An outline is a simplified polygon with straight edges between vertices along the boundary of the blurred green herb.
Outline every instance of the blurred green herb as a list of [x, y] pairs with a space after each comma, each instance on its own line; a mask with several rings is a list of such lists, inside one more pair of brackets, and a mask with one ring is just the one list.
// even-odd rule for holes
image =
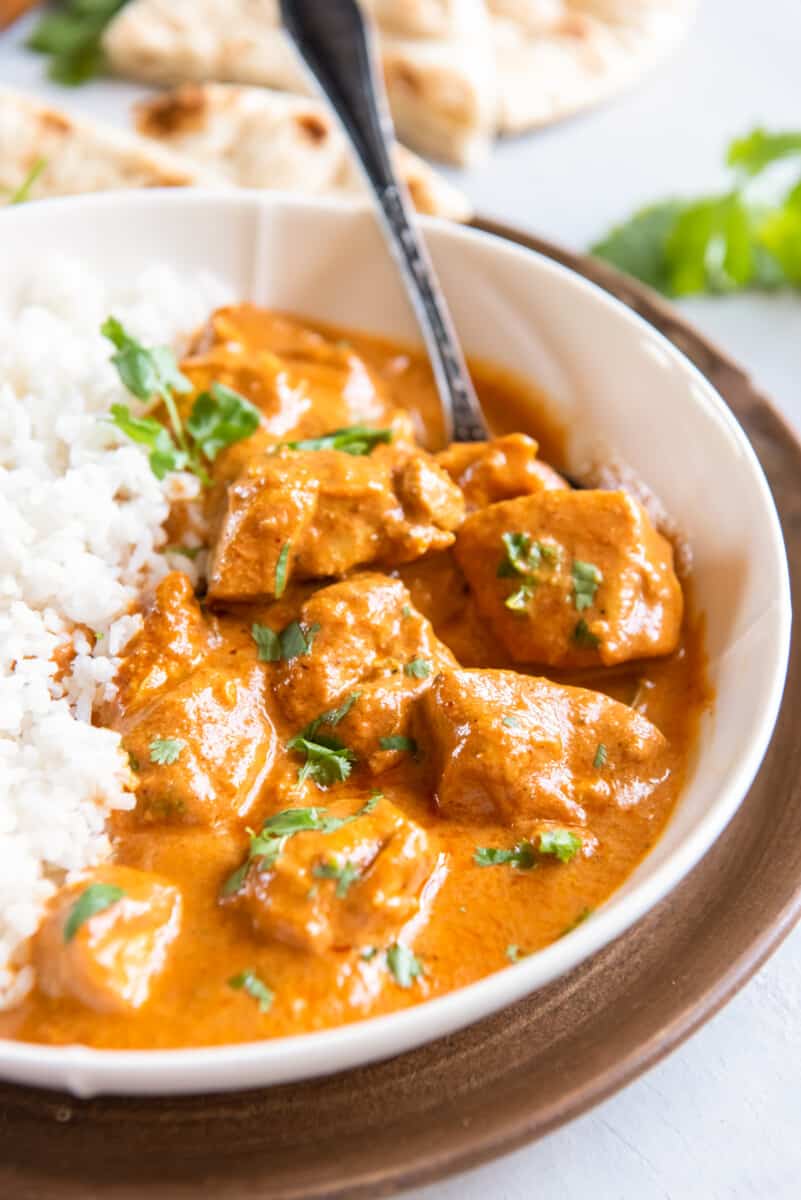
[[[773, 132], [757, 129], [729, 144], [725, 161], [732, 174], [731, 185], [720, 194], [689, 199], [673, 198], [646, 206], [591, 247], [592, 253], [668, 295], [716, 294], [746, 289], [772, 290], [782, 286], [801, 287], [801, 132]], [[789, 188], [785, 177], [774, 188], [772, 201], [757, 195], [756, 180], [761, 194], [770, 183], [769, 173], [779, 178], [783, 173], [770, 171], [779, 163], [791, 164], [795, 160], [799, 169]]]
[[48, 75], [54, 81], [71, 86], [78, 85], [103, 72], [104, 62], [102, 36], [107, 26], [127, 0], [63, 0], [60, 4], [41, 18], [29, 36], [27, 44], [30, 48], [49, 57]]

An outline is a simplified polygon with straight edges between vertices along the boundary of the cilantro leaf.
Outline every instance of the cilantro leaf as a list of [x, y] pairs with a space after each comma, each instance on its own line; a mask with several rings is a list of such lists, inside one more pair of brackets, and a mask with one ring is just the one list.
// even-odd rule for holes
[[414, 980], [423, 974], [423, 966], [421, 962], [407, 946], [396, 942], [386, 950], [386, 957], [387, 965], [396, 982], [401, 988], [408, 989], [412, 987]]
[[591, 631], [583, 617], [577, 623], [573, 631], [573, 639], [580, 647], [588, 649], [597, 649], [600, 644], [600, 638]]
[[299, 783], [311, 778], [323, 790], [338, 782], [343, 782], [350, 776], [356, 757], [349, 749], [335, 739], [320, 739], [314, 741], [299, 734], [293, 737], [287, 744], [287, 749], [296, 751], [305, 755], [305, 761], [298, 773]]
[[591, 606], [594, 601], [597, 590], [603, 580], [602, 572], [593, 564], [574, 559], [572, 570], [572, 575], [575, 607], [579, 611]]
[[596, 769], [600, 769], [606, 764], [608, 755], [607, 749], [604, 743], [599, 743], [593, 760], [593, 767]]
[[147, 348], [128, 334], [117, 318], [109, 316], [101, 327], [101, 332], [116, 347], [116, 353], [111, 358], [126, 389], [142, 401], [158, 396], [166, 400], [174, 392], [185, 394], [191, 391], [192, 384], [179, 370], [173, 351], [167, 346]]
[[197, 446], [209, 461], [214, 461], [221, 450], [252, 435], [260, 424], [259, 410], [235, 390], [214, 381], [209, 390], [199, 394], [194, 403], [185, 427], [194, 439]]
[[289, 661], [297, 657], [306, 655], [310, 652], [314, 638], [321, 627], [317, 624], [307, 627], [294, 620], [279, 633], [267, 626], [254, 623], [251, 628], [252, 637], [256, 643], [259, 660], [266, 662]]
[[540, 834], [538, 849], [541, 854], [555, 856], [561, 863], [566, 863], [572, 860], [581, 848], [582, 844], [581, 838], [568, 830], [559, 828], [546, 831]]
[[348, 860], [344, 864], [340, 865], [335, 862], [325, 861], [314, 865], [312, 873], [315, 878], [336, 880], [335, 896], [339, 899], [344, 899], [353, 883], [360, 877], [361, 871], [358, 865]]
[[125, 896], [124, 890], [115, 885], [100, 883], [88, 885], [71, 907], [63, 928], [63, 937], [65, 942], [71, 942], [83, 924], [94, 916], [106, 910]]
[[414, 739], [403, 735], [393, 735], [379, 738], [379, 745], [382, 750], [396, 750], [410, 753], [416, 757], [418, 753], [418, 745]]
[[102, 35], [106, 27], [127, 0], [65, 0], [57, 11], [46, 13], [34, 28], [27, 41], [28, 47], [50, 57], [48, 76], [55, 81], [70, 86], [77, 85], [102, 72], [104, 65]]
[[615, 227], [603, 238], [590, 247], [591, 253], [608, 262], [619, 270], [641, 280], [659, 291], [666, 293], [670, 292], [670, 281], [666, 253], [667, 240], [685, 206], [681, 200], [669, 200], [661, 203], [650, 205], [637, 211], [629, 220]]
[[257, 861], [261, 870], [268, 870], [274, 865], [289, 839], [299, 833], [313, 831], [328, 834], [372, 812], [381, 798], [381, 793], [373, 792], [370, 798], [356, 813], [343, 817], [333, 816], [325, 807], [305, 807], [284, 810], [266, 819], [258, 833], [250, 833], [250, 843], [247, 858], [224, 882], [220, 894], [225, 897], [235, 894], [243, 887], [252, 865]]
[[274, 593], [277, 600], [283, 595], [287, 584], [288, 568], [288, 560], [292, 542], [288, 541], [283, 544], [276, 563], [275, 574]]
[[153, 474], [161, 481], [169, 472], [184, 469], [188, 462], [188, 456], [184, 451], [179, 449], [168, 431], [161, 423], [150, 417], [138, 417], [132, 414], [127, 405], [115, 404], [111, 407], [109, 421], [133, 441], [150, 447], [151, 451], [148, 460]]
[[177, 761], [186, 744], [182, 739], [155, 739], [150, 743], [149, 750], [150, 761], [155, 764], [164, 765], [171, 765]]
[[405, 674], [410, 677], [420, 679], [426, 678], [432, 673], [432, 663], [428, 660], [421, 658], [416, 658], [405, 664], [403, 669]]
[[235, 990], [243, 990], [257, 1002], [261, 1012], [266, 1013], [271, 1008], [274, 998], [274, 993], [253, 970], [245, 970], [229, 978], [228, 986]]
[[322, 725], [336, 726], [344, 719], [361, 696], [361, 690], [349, 694], [338, 707], [325, 711], [313, 720], [302, 730], [298, 736], [308, 739], [313, 739]]
[[335, 430], [320, 437], [285, 443], [283, 445], [290, 449], [304, 451], [337, 450], [356, 456], [368, 455], [377, 444], [392, 442], [393, 432], [390, 428], [377, 429], [361, 424]]
[[755, 176], [774, 163], [787, 157], [801, 155], [801, 131], [772, 133], [757, 127], [747, 135], [733, 140], [728, 147], [726, 162], [728, 166], [738, 168], [750, 176]]
[[501, 865], [508, 865], [519, 870], [529, 870], [534, 868], [537, 864], [533, 846], [529, 841], [523, 841], [510, 848], [486, 847], [480, 847], [475, 850], [473, 860], [477, 866], [482, 867]]
[[574, 920], [559, 934], [559, 937], [564, 937], [573, 931], [587, 920], [594, 913], [593, 907], [585, 906], [578, 914]]
[[[774, 190], [772, 200], [756, 199], [751, 183], [781, 160], [796, 159], [801, 167], [801, 132], [755, 130], [729, 144], [726, 161], [733, 174], [731, 188], [719, 194], [691, 199], [672, 199], [643, 208], [592, 247], [592, 252], [668, 295], [728, 292], [745, 288], [773, 289], [786, 283], [801, 288], [801, 252], [798, 247], [801, 225], [797, 197], [800, 181], [784, 196]], [[775, 178], [784, 187], [782, 175]]]

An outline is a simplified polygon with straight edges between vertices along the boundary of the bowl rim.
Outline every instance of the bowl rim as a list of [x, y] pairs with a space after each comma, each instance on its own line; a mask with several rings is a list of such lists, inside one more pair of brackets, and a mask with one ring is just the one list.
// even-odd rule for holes
[[[595, 303], [613, 310], [635, 332], [647, 331], [700, 387], [695, 389], [695, 402], [716, 414], [744, 458], [761, 496], [778, 587], [775, 609], [775, 643], [769, 683], [750, 737], [726, 772], [726, 782], [705, 814], [670, 855], [623, 897], [614, 893], [592, 919], [552, 945], [464, 987], [397, 1012], [320, 1031], [260, 1041], [208, 1047], [155, 1050], [96, 1049], [82, 1045], [49, 1046], [0, 1038], [0, 1078], [36, 1086], [62, 1086], [81, 1098], [98, 1094], [171, 1094], [242, 1090], [327, 1075], [395, 1055], [459, 1029], [558, 979], [627, 930], [679, 884], [722, 833], [750, 787], [769, 744], [781, 703], [789, 657], [792, 612], [787, 557], [776, 507], [759, 460], [744, 431], [717, 390], [689, 358], [640, 315], [592, 281], [528, 245], [506, 241], [501, 232], [456, 225], [442, 218], [420, 218], [423, 229], [464, 244], [490, 240], [505, 251], [535, 263], [547, 276], [550, 272], [591, 295]], [[36, 224], [38, 212], [115, 207], [158, 211], [162, 205], [199, 209], [218, 206], [227, 212], [298, 208], [314, 212], [358, 212], [371, 219], [370, 205], [294, 195], [198, 189], [155, 189], [112, 192], [52, 199], [17, 208], [3, 217], [7, 224]]]

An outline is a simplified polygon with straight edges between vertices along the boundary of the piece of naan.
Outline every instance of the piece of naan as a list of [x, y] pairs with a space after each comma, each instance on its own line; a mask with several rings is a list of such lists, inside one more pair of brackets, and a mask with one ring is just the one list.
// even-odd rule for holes
[[[138, 131], [221, 176], [228, 183], [241, 187], [278, 189], [343, 198], [365, 196], [362, 176], [344, 137], [324, 103], [262, 88], [221, 84], [187, 84], [141, 103], [135, 110]], [[464, 221], [470, 218], [470, 207], [466, 197], [414, 154], [399, 145], [395, 147], [395, 163], [418, 212]]]
[[[477, 161], [487, 154], [493, 135], [520, 132], [595, 104], [631, 83], [673, 49], [690, 24], [697, 0], [362, 0], [376, 24], [389, 102], [400, 140], [417, 150], [460, 165]], [[106, 30], [104, 44], [111, 66], [120, 74], [157, 83], [215, 80], [262, 85], [306, 94], [313, 86], [280, 27], [277, 0], [130, 0]]]

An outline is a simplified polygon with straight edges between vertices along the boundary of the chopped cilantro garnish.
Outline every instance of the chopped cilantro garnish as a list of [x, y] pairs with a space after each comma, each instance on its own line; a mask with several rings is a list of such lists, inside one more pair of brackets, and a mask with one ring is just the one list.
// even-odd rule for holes
[[551, 566], [559, 559], [559, 548], [539, 541], [533, 542], [530, 534], [520, 531], [508, 531], [501, 534], [505, 552], [496, 571], [498, 577], [519, 578], [520, 584], [504, 601], [505, 606], [515, 612], [525, 612], [539, 582], [537, 572], [544, 566]]
[[356, 813], [343, 817], [333, 816], [325, 807], [309, 807], [286, 809], [266, 819], [259, 833], [250, 833], [250, 844], [247, 858], [225, 881], [220, 892], [224, 896], [233, 895], [241, 889], [253, 864], [257, 862], [260, 870], [268, 870], [273, 867], [289, 839], [298, 833], [313, 831], [328, 834], [372, 812], [382, 795], [374, 793]]
[[520, 721], [515, 716], [505, 716], [502, 720], [502, 724], [509, 728], [518, 730], [522, 728]]
[[20, 185], [11, 195], [8, 202], [11, 206], [27, 202], [30, 198], [31, 190], [36, 181], [45, 169], [47, 165], [47, 159], [41, 157], [36, 160]]
[[596, 649], [600, 644], [600, 639], [591, 631], [583, 617], [577, 623], [573, 631], [573, 639], [579, 646], [589, 649]]
[[522, 612], [526, 610], [531, 599], [534, 593], [535, 583], [524, 583], [504, 600], [505, 607], [515, 612]]
[[149, 747], [149, 756], [152, 763], [160, 765], [171, 765], [177, 761], [186, 744], [182, 739], [159, 739], [152, 740]]
[[521, 950], [519, 946], [515, 944], [509, 944], [506, 948], [505, 953], [510, 962], [515, 963], [519, 961], [521, 957], [526, 957], [526, 952]]
[[573, 589], [575, 606], [578, 611], [582, 611], [593, 604], [597, 590], [603, 580], [602, 572], [593, 564], [574, 559], [572, 569]]
[[65, 942], [70, 942], [75, 936], [83, 924], [94, 916], [106, 910], [125, 896], [124, 890], [115, 885], [100, 883], [96, 883], [88, 886], [80, 895], [71, 907], [63, 928], [63, 937]]
[[266, 1013], [271, 1008], [275, 994], [261, 979], [253, 970], [246, 970], [228, 979], [228, 986], [235, 990], [243, 990], [258, 1003], [259, 1008], [262, 1013]]
[[399, 986], [405, 989], [411, 988], [414, 980], [423, 974], [423, 966], [421, 962], [407, 946], [397, 942], [388, 948], [386, 955], [387, 965], [395, 980]]
[[401, 735], [392, 735], [379, 738], [379, 745], [381, 749], [390, 751], [395, 750], [406, 752], [416, 756], [418, 752], [418, 747], [416, 741], [412, 738]]
[[568, 830], [559, 828], [546, 831], [540, 834], [538, 848], [539, 852], [544, 855], [553, 855], [563, 863], [571, 861], [581, 848], [582, 842], [580, 837]]
[[594, 912], [594, 908], [586, 906], [579, 913], [576, 917], [562, 932], [559, 936], [562, 937], [570, 933], [587, 920]]
[[329, 861], [323, 861], [313, 866], [312, 873], [316, 878], [337, 880], [335, 896], [340, 899], [345, 899], [351, 886], [360, 876], [361, 872], [359, 866], [348, 860], [342, 865]]
[[418, 658], [412, 660], [404, 665], [404, 672], [407, 676], [419, 679], [426, 678], [431, 674], [432, 668], [432, 663], [428, 660], [422, 658]]
[[498, 865], [509, 865], [519, 870], [528, 870], [534, 868], [537, 864], [533, 845], [527, 841], [523, 841], [510, 848], [486, 847], [480, 847], [475, 850], [473, 858], [474, 863], [480, 867], [486, 867]]
[[264, 662], [289, 661], [297, 657], [310, 653], [314, 638], [321, 627], [316, 623], [308, 628], [294, 620], [279, 633], [264, 625], [254, 624], [251, 630], [253, 638], [257, 646], [259, 660]]
[[600, 769], [606, 764], [608, 755], [606, 745], [600, 742], [597, 747], [593, 761], [593, 767], [596, 769]]
[[327, 710], [314, 719], [302, 730], [298, 736], [312, 741], [320, 727], [324, 725], [337, 726], [348, 714], [361, 695], [361, 691], [355, 691], [348, 695], [338, 707]]
[[304, 754], [306, 760], [299, 770], [298, 775], [299, 783], [311, 778], [321, 790], [327, 788], [338, 782], [343, 782], [350, 776], [356, 755], [336, 739], [330, 738], [312, 740], [296, 734], [287, 744], [288, 749]]
[[281, 548], [276, 565], [275, 572], [274, 594], [277, 599], [281, 597], [285, 590], [287, 582], [288, 564], [291, 542], [287, 541]]
[[377, 444], [392, 442], [393, 432], [390, 428], [377, 429], [364, 425], [355, 425], [333, 431], [326, 435], [316, 438], [284, 443], [290, 449], [304, 451], [337, 450], [355, 456], [368, 455]]
[[412, 615], [412, 610], [410, 604], [404, 604], [401, 611], [401, 614], [404, 619], [409, 619]]

